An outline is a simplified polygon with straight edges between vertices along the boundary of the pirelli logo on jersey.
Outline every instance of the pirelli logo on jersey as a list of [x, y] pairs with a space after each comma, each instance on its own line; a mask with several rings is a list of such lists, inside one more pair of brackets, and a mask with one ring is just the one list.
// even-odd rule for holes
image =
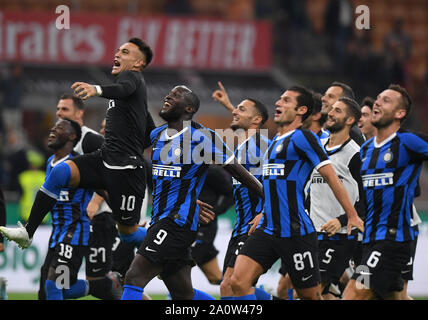
[[181, 167], [176, 166], [160, 165], [154, 164], [153, 167], [152, 171], [153, 175], [158, 176], [168, 177], [179, 178], [181, 173]]
[[[316, 173], [315, 173], [312, 178], [311, 182], [314, 184], [321, 184], [328, 183], [320, 174]], [[338, 177], [342, 182], [344, 181], [344, 177], [340, 175], [338, 175]]]
[[387, 173], [373, 174], [364, 175], [362, 176], [363, 186], [367, 188], [372, 187], [384, 186], [393, 185], [394, 181], [393, 180], [393, 175], [395, 175], [391, 172]]
[[285, 164], [264, 164], [263, 167], [263, 176], [283, 176], [285, 172]]

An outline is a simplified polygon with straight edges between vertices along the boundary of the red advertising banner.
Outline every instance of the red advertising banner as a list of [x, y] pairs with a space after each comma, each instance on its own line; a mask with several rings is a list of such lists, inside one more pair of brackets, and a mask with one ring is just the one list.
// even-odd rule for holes
[[70, 12], [70, 29], [57, 30], [55, 21], [60, 16], [54, 12], [41, 13], [0, 11], [0, 61], [16, 61], [32, 63], [49, 64], [112, 65], [114, 53], [120, 45], [127, 41], [130, 37], [135, 36], [145, 39], [154, 51], [153, 67], [168, 68], [178, 68], [182, 67], [200, 69], [229, 70], [265, 70], [271, 66], [271, 24], [265, 21], [254, 21], [246, 22], [201, 18], [153, 16], [94, 14]]

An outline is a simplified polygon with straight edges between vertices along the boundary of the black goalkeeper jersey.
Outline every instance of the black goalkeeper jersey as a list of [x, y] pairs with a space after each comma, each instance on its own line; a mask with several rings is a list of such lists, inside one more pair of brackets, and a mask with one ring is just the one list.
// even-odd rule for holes
[[127, 168], [133, 168], [143, 165], [143, 155], [144, 149], [150, 146], [150, 133], [155, 127], [153, 120], [148, 110], [146, 85], [141, 72], [127, 70], [120, 73], [116, 78], [114, 84], [101, 86], [102, 92], [101, 96], [110, 100], [106, 115], [105, 142], [101, 148], [101, 152], [104, 163], [107, 167], [120, 169]]

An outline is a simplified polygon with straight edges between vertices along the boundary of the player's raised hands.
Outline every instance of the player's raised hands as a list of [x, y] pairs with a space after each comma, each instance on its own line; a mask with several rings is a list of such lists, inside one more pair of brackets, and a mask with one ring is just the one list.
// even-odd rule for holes
[[83, 100], [85, 100], [93, 96], [97, 96], [97, 92], [95, 86], [84, 82], [75, 82], [71, 87], [76, 95]]
[[212, 98], [217, 101], [219, 102], [231, 112], [234, 110], [234, 106], [232, 105], [224, 87], [220, 81], [218, 81], [218, 83], [219, 89], [215, 90], [212, 95]]

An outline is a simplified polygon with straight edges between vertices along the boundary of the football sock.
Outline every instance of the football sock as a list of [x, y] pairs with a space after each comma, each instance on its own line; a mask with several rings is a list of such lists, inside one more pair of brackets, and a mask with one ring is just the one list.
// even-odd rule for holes
[[35, 232], [38, 227], [42, 222], [47, 213], [50, 211], [57, 201], [56, 199], [49, 196], [45, 193], [39, 190], [36, 195], [28, 220], [28, 222], [25, 227], [27, 231], [30, 239], [32, 238]]
[[130, 234], [123, 234], [119, 233], [120, 238], [123, 242], [128, 243], [135, 246], [135, 247], [139, 247], [143, 241], [147, 233], [147, 229], [143, 227], [138, 227], [138, 228], [134, 233]]
[[235, 300], [257, 300], [256, 297], [256, 296], [254, 293], [252, 294], [241, 296], [237, 296], [236, 295]]
[[142, 300], [142, 297], [144, 290], [143, 288], [138, 287], [130, 285], [124, 285], [124, 289], [121, 300]]
[[288, 300], [293, 300], [294, 298], [294, 294], [293, 289], [289, 289], [287, 290], [288, 296]]
[[256, 297], [257, 300], [272, 300], [272, 295], [260, 288], [255, 288], [255, 292], [254, 293]]
[[82, 297], [88, 295], [89, 288], [89, 284], [86, 280], [80, 279], [79, 279], [72, 285], [71, 285], [69, 289], [65, 289], [63, 293], [64, 300], [65, 299], [74, 299]]
[[194, 288], [193, 291], [194, 291], [194, 295], [192, 300], [215, 300], [215, 298], [210, 295], [209, 294]]
[[49, 300], [64, 300], [63, 296], [62, 289], [58, 289], [55, 282], [51, 280], [47, 280], [45, 281], [46, 299]]

